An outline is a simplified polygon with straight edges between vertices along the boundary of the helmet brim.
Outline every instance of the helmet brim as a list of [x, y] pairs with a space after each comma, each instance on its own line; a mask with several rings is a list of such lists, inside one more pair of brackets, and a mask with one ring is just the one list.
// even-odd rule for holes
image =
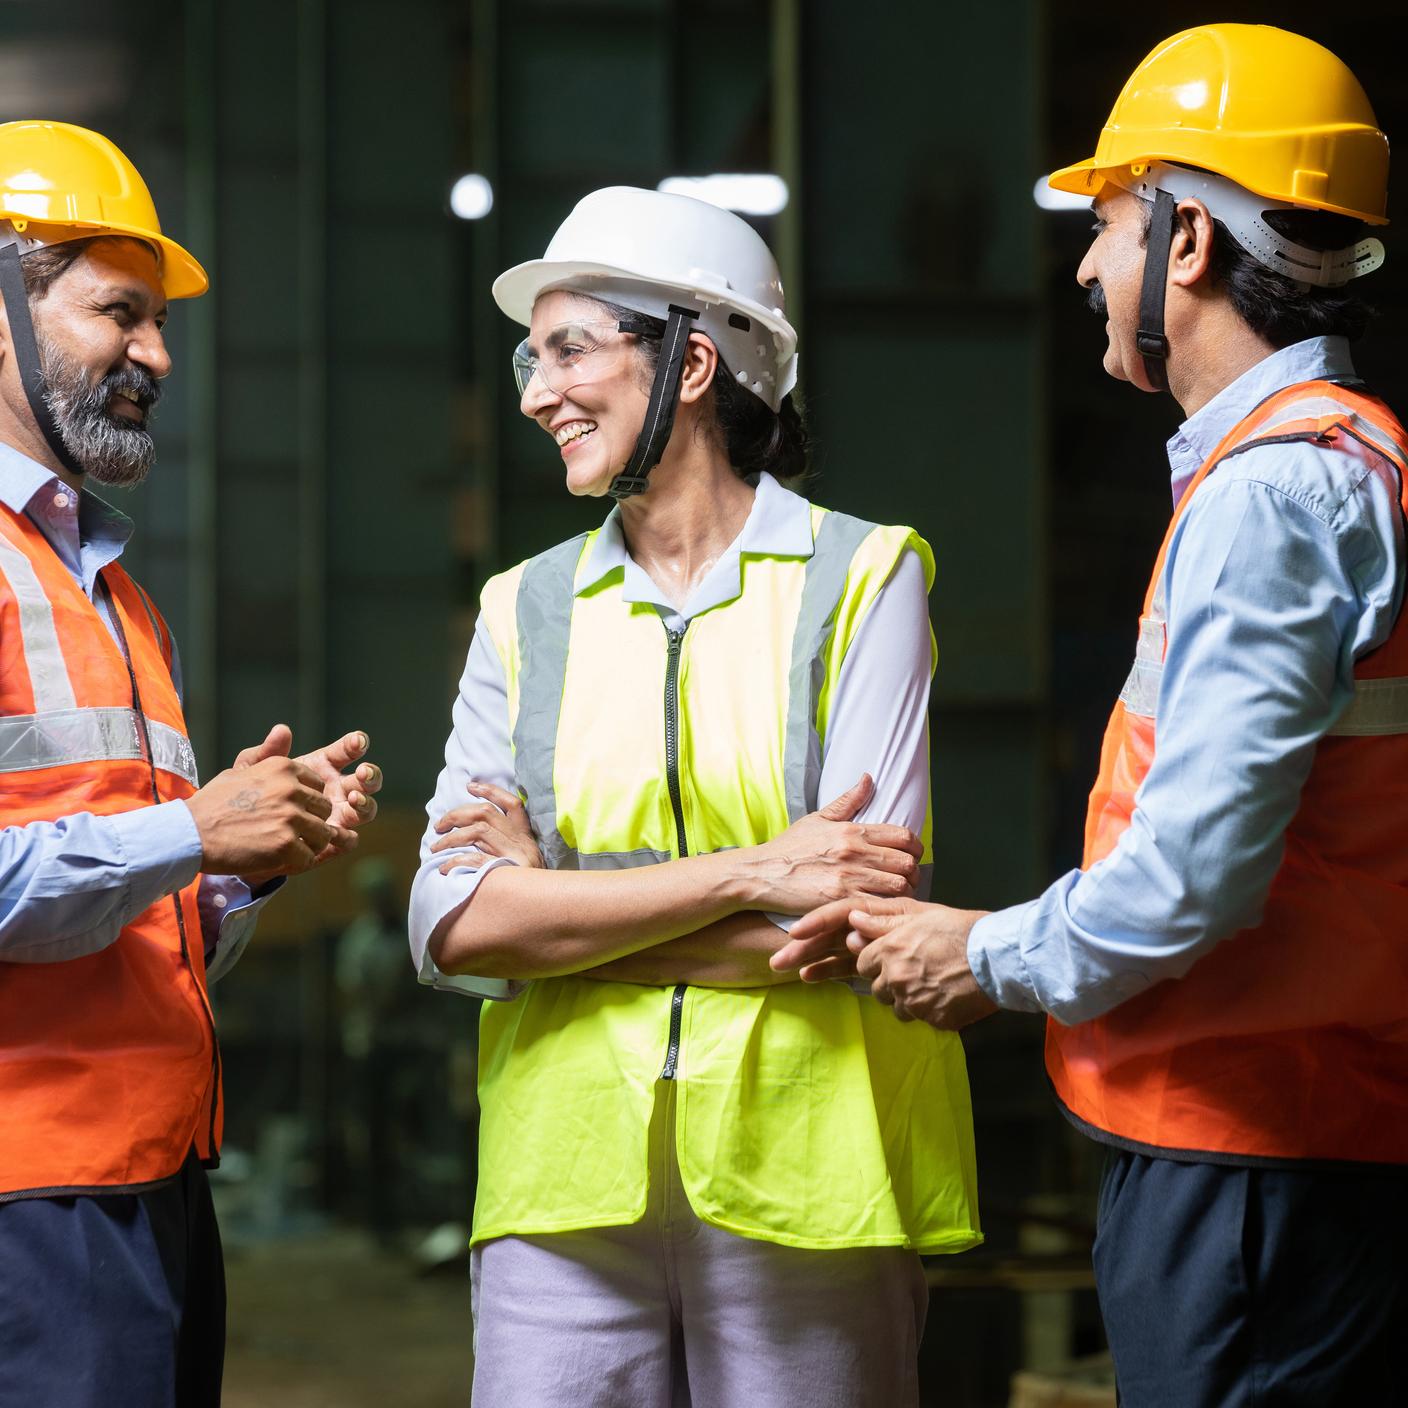
[[579, 292], [592, 297], [592, 281], [635, 284], [658, 293], [665, 291], [712, 306], [724, 306], [746, 312], [783, 340], [790, 350], [795, 350], [796, 332], [786, 318], [733, 291], [683, 283], [666, 285], [642, 278], [640, 273], [617, 266], [581, 261], [552, 261], [539, 259], [513, 266], [498, 277], [492, 286], [492, 294], [498, 306], [510, 319], [524, 326], [531, 325], [533, 306], [543, 293], [560, 289]]

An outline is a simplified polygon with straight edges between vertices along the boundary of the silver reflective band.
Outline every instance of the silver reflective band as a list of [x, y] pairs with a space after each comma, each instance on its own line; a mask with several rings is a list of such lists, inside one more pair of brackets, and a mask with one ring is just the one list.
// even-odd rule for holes
[[1330, 736], [1355, 737], [1389, 736], [1408, 733], [1408, 677], [1356, 680], [1353, 700], [1340, 720], [1327, 731]]
[[[36, 714], [0, 717], [0, 774], [95, 762], [134, 760], [144, 758], [138, 715], [128, 708], [71, 708]], [[193, 749], [184, 735], [170, 726], [148, 721], [154, 765], [198, 786]]]
[[789, 821], [794, 822], [817, 809], [821, 761], [821, 743], [816, 724], [819, 699], [825, 676], [825, 649], [834, 629], [835, 616], [844, 591], [852, 559], [875, 525], [840, 512], [825, 513], [815, 534], [813, 554], [806, 562], [804, 586], [795, 627], [788, 681], [788, 712], [784, 745], [784, 783]]
[[[1147, 616], [1140, 619], [1140, 630], [1134, 663], [1119, 696], [1128, 713], [1149, 718], [1155, 717], [1162, 675], [1165, 644], [1165, 622], [1160, 616]], [[1156, 600], [1154, 608], [1157, 612], [1159, 604]]]
[[513, 736], [516, 780], [526, 799], [527, 812], [549, 868], [578, 869], [577, 852], [567, 845], [558, 830], [554, 777], [557, 734], [567, 664], [576, 571], [587, 535], [582, 534], [532, 559], [523, 570], [516, 601], [516, 626], [520, 652], [519, 705]]
[[24, 656], [29, 673], [36, 712], [41, 714], [75, 707], [76, 701], [54, 622], [52, 607], [28, 556], [0, 533], [0, 571], [8, 580], [18, 608]]

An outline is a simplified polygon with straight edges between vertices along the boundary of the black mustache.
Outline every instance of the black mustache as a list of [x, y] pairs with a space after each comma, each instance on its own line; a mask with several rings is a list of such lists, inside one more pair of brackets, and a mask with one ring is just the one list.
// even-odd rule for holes
[[1092, 283], [1087, 291], [1086, 303], [1090, 310], [1099, 315], [1106, 315], [1108, 311], [1104, 291], [1098, 281]]

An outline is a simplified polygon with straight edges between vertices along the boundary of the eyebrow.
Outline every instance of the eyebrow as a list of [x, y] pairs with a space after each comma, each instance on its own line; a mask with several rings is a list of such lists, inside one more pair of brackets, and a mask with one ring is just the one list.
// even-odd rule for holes
[[[112, 289], [100, 294], [97, 300], [103, 307], [124, 302], [141, 308], [147, 308], [152, 302], [151, 291], [136, 284]], [[160, 317], [168, 313], [168, 305], [164, 299], [152, 311], [152, 317]]]

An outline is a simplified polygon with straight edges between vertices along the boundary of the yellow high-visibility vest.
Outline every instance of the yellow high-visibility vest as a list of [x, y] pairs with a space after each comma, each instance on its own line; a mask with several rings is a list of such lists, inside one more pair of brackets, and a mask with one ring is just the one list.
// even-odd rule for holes
[[[955, 1035], [896, 1020], [888, 1008], [840, 983], [733, 990], [601, 982], [570, 976], [532, 981], [515, 1001], [485, 1004], [481, 1020], [479, 1181], [473, 1239], [628, 1224], [643, 1216], [647, 1197], [647, 1133], [659, 1080], [677, 1081], [677, 1154], [684, 1187], [699, 1218], [739, 1234], [808, 1249], [896, 1245], [931, 1251], [958, 1251], [980, 1242], [970, 1101], [962, 1046]], [[906, 547], [917, 551], [932, 582], [931, 549], [907, 527], [880, 527], [812, 506], [811, 554], [742, 554], [740, 594], [670, 632], [654, 605], [625, 602], [620, 568], [592, 581], [586, 570], [599, 529], [560, 545], [487, 583], [481, 616], [504, 666], [517, 782], [551, 867], [617, 869], [767, 841], [815, 807], [830, 699], [857, 628]]]

